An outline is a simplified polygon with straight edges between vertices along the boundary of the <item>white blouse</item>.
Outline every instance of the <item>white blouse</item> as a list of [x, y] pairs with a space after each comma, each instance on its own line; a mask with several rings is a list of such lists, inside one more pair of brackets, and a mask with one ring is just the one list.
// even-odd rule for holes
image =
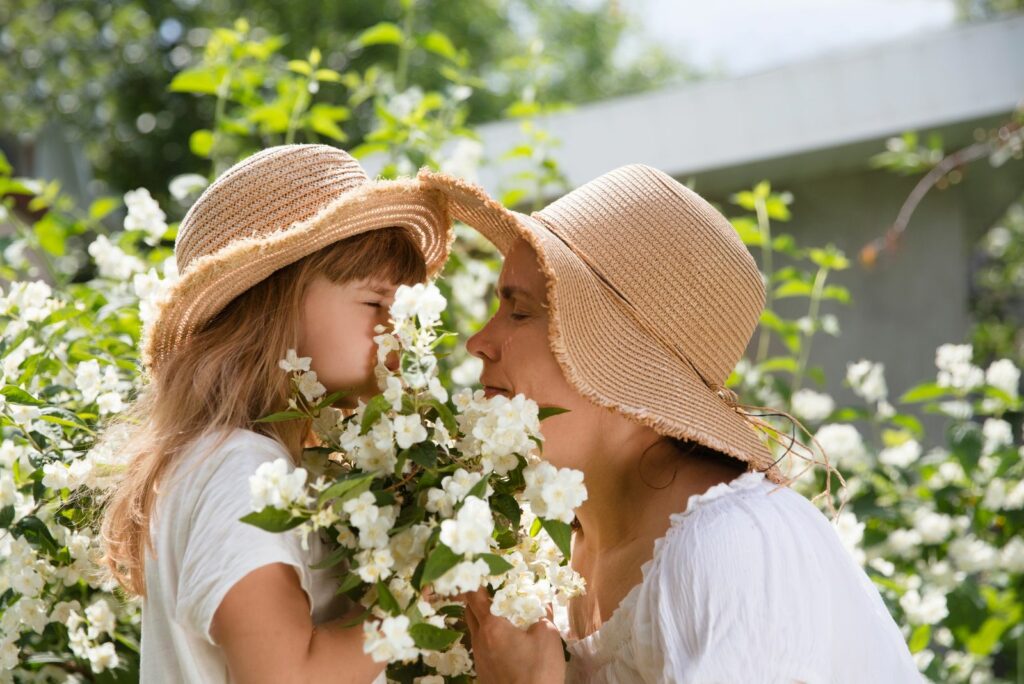
[[716, 485], [703, 494], [690, 497], [685, 511], [672, 515], [668, 532], [655, 542], [653, 558], [643, 565], [643, 581], [634, 587], [600, 629], [581, 640], [569, 640], [568, 682], [623, 684], [666, 682], [702, 684], [715, 682], [890, 683], [923, 681], [899, 630], [874, 585], [843, 546], [833, 526], [813, 504], [794, 491], [774, 485], [760, 473], [745, 473], [731, 482]]

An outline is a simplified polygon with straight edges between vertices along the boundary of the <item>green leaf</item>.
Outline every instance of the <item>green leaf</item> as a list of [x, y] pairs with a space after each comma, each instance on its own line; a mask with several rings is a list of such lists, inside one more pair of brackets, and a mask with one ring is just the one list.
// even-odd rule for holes
[[209, 158], [213, 144], [213, 134], [210, 130], [204, 129], [200, 129], [193, 132], [189, 139], [189, 145], [190, 149], [195, 155], [205, 158]]
[[394, 23], [388, 22], [381, 22], [362, 32], [356, 39], [356, 43], [364, 47], [372, 45], [389, 44], [400, 45], [404, 39], [404, 35], [402, 29]]
[[347, 140], [347, 136], [341, 128], [337, 125], [332, 117], [317, 105], [312, 108], [309, 115], [309, 123], [315, 132], [338, 142], [343, 142]]
[[48, 213], [34, 224], [33, 231], [42, 249], [53, 256], [63, 256], [65, 252], [66, 229], [59, 219], [52, 213]]
[[514, 566], [502, 557], [495, 554], [486, 553], [477, 555], [476, 559], [481, 559], [486, 562], [490, 570], [490, 574], [495, 575], [499, 575], [512, 570]]
[[340, 562], [350, 553], [350, 549], [344, 546], [340, 546], [323, 559], [317, 563], [308, 566], [313, 569], [324, 569], [332, 567]]
[[42, 406], [46, 403], [33, 397], [24, 390], [19, 387], [12, 385], [5, 385], [0, 391], [0, 395], [4, 396], [8, 402], [21, 405], [38, 406]]
[[305, 516], [293, 516], [290, 512], [269, 506], [258, 512], [254, 512], [242, 517], [240, 521], [250, 524], [270, 532], [283, 532], [294, 528], [309, 519]]
[[756, 367], [762, 372], [786, 371], [795, 374], [798, 369], [798, 364], [797, 360], [791, 357], [774, 357], [766, 360]]
[[335, 595], [346, 593], [362, 584], [362, 580], [358, 574], [353, 572], [350, 572], [341, 583], [335, 593]]
[[56, 540], [53, 537], [46, 524], [33, 515], [27, 515], [19, 520], [13, 527], [16, 536], [22, 536], [32, 544], [43, 547], [52, 554], [57, 554], [59, 550]]
[[435, 548], [428, 557], [420, 580], [421, 586], [432, 582], [443, 575], [462, 560], [462, 556], [457, 554], [448, 547], [442, 543], [438, 543]]
[[813, 291], [813, 286], [809, 283], [798, 281], [789, 281], [777, 288], [774, 293], [775, 298], [781, 298], [797, 296], [810, 296]]
[[438, 454], [437, 446], [428, 440], [416, 444], [403, 452], [411, 461], [424, 468], [434, 468], [437, 466]]
[[378, 602], [381, 608], [392, 615], [397, 615], [401, 613], [401, 608], [397, 600], [383, 581], [377, 581], [376, 586], [378, 597]]
[[550, 417], [569, 412], [571, 410], [564, 408], [552, 406], [548, 407], [539, 408], [538, 417], [541, 422], [542, 421]]
[[360, 434], [365, 435], [372, 429], [374, 425], [384, 413], [391, 409], [391, 404], [382, 394], [374, 396], [368, 403], [363, 415]]
[[15, 508], [13, 504], [0, 508], [0, 529], [7, 529], [13, 521], [15, 513]]
[[911, 652], [916, 653], [922, 650], [929, 644], [931, 636], [931, 625], [919, 625], [914, 630], [909, 640], [908, 645]]
[[454, 630], [437, 627], [425, 622], [413, 625], [409, 629], [409, 633], [417, 647], [427, 650], [442, 651], [446, 649], [460, 637], [461, 633]]
[[570, 525], [560, 521], [554, 520], [541, 519], [543, 528], [546, 530], [551, 538], [562, 552], [566, 561], [569, 560], [571, 552], [571, 540], [572, 530]]
[[308, 76], [312, 75], [313, 70], [308, 62], [301, 60], [290, 60], [287, 64], [288, 69], [293, 72]]
[[120, 201], [114, 197], [101, 197], [92, 202], [88, 211], [90, 220], [100, 220], [105, 217], [120, 205]]
[[515, 498], [509, 494], [502, 493], [493, 495], [489, 500], [492, 508], [504, 516], [517, 528], [521, 518], [521, 509]]
[[455, 47], [446, 35], [438, 31], [432, 31], [427, 34], [420, 37], [419, 42], [423, 48], [433, 53], [454, 61], [458, 58], [458, 54]]
[[256, 423], [266, 423], [279, 422], [304, 418], [307, 417], [305, 413], [298, 411], [285, 411], [273, 413], [255, 420]]
[[532, 524], [529, 532], [529, 536], [534, 537], [539, 533], [542, 528], [542, 522], [540, 518], [536, 518]]
[[905, 393], [899, 400], [902, 403], [914, 403], [936, 399], [950, 395], [950, 389], [941, 387], [935, 383], [924, 383], [913, 388]]
[[172, 80], [168, 89], [173, 92], [184, 92], [217, 95], [221, 79], [217, 71], [207, 68], [197, 68], [180, 71]]
[[342, 502], [355, 497], [368, 490], [373, 481], [373, 475], [361, 473], [336, 482], [318, 496], [318, 507], [321, 507], [326, 502], [332, 499], [340, 499]]
[[349, 391], [343, 390], [339, 390], [329, 394], [325, 397], [316, 405], [315, 409], [319, 411], [335, 403], [340, 398], [349, 394]]
[[425, 402], [436, 410], [446, 429], [452, 435], [458, 435], [458, 424], [450, 408], [445, 404], [436, 399], [432, 398]]

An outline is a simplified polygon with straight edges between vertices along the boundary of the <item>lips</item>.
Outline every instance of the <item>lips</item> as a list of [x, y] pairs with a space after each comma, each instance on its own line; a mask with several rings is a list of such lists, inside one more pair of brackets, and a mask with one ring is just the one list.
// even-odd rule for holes
[[483, 388], [485, 397], [490, 398], [497, 395], [502, 395], [506, 396], [511, 397], [511, 391], [507, 389], [500, 387], [488, 385], [484, 385]]

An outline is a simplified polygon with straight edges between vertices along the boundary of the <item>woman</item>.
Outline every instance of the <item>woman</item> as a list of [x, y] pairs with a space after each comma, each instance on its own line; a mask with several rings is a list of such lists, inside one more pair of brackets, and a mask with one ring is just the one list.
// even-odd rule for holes
[[370, 181], [355, 160], [341, 150], [321, 145], [287, 145], [263, 150], [224, 172], [200, 197], [180, 225], [175, 251], [181, 276], [144, 335], [143, 359], [149, 381], [119, 430], [130, 457], [127, 473], [108, 499], [102, 527], [107, 567], [129, 595], [142, 597], [141, 682], [367, 682], [383, 679], [382, 666], [363, 653], [362, 627], [344, 628], [345, 602], [332, 598], [338, 582], [329, 572], [310, 569], [326, 552], [318, 537], [305, 548], [293, 534], [272, 534], [238, 520], [251, 511], [249, 479], [261, 464], [283, 459], [296, 466], [310, 434], [310, 421], [258, 423], [259, 417], [286, 409], [292, 380], [278, 365], [283, 358], [307, 357], [325, 391], [348, 390], [348, 404], [376, 394], [374, 327], [387, 322], [396, 285], [422, 280], [442, 266], [450, 245], [450, 221], [441, 194], [413, 180]]
[[723, 385], [755, 330], [764, 302], [764, 283], [754, 261], [727, 220], [699, 196], [656, 169], [637, 165], [617, 169], [583, 186], [530, 217], [506, 210], [473, 185], [443, 175], [422, 173], [419, 178], [449, 194], [453, 215], [481, 231], [506, 257], [498, 287], [499, 309], [467, 347], [484, 362], [482, 381], [490, 395], [523, 393], [541, 403], [570, 409], [544, 422], [544, 457], [554, 464], [583, 470], [589, 498], [579, 509], [571, 563], [587, 580], [588, 592], [569, 604], [567, 671], [557, 632], [546, 622], [524, 633], [490, 613], [486, 592], [470, 595], [467, 615], [478, 673], [484, 682], [904, 682], [921, 680], [909, 651], [874, 586], [845, 550], [827, 519], [808, 501], [790, 489], [747, 413]]

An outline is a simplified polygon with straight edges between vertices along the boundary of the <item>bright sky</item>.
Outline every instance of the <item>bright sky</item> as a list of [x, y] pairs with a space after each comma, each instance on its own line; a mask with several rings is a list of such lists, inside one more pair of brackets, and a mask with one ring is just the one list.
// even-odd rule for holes
[[888, 41], [919, 32], [939, 30], [953, 23], [955, 12], [952, 0], [620, 0], [623, 9], [643, 19], [649, 34], [687, 62], [704, 69], [719, 68], [734, 75], [758, 71], [823, 53]]

